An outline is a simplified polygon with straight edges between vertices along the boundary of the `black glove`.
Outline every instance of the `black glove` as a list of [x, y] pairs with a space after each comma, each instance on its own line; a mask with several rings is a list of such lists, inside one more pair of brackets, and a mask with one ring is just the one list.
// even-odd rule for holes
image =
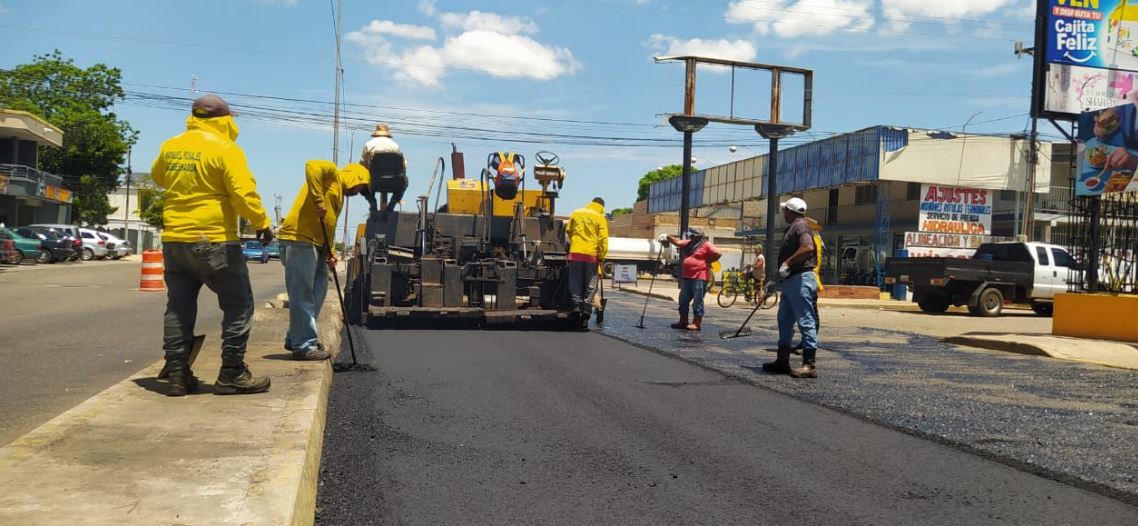
[[271, 228], [267, 228], [256, 231], [256, 238], [264, 245], [268, 245], [274, 238]]

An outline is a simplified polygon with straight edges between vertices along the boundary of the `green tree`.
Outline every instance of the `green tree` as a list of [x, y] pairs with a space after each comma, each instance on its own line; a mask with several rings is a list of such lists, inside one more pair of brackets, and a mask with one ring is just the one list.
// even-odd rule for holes
[[85, 69], [76, 66], [73, 60], [65, 58], [60, 50], [48, 54], [35, 56], [31, 63], [18, 65], [10, 70], [0, 70], [0, 107], [31, 112], [43, 118], [64, 131], [63, 148], [45, 147], [40, 152], [40, 169], [64, 176], [75, 195], [73, 217], [76, 222], [99, 226], [106, 224], [106, 216], [115, 210], [109, 206], [107, 193], [115, 189], [129, 148], [137, 139], [137, 132], [125, 121], [119, 119], [113, 110], [114, 102], [126, 98], [121, 83], [121, 70], [99, 63]]
[[633, 208], [616, 208], [611, 211], [612, 217], [617, 217], [625, 215], [633, 214]]
[[155, 186], [149, 176], [139, 181], [138, 192], [138, 206], [140, 219], [152, 226], [158, 229], [164, 228], [163, 213], [165, 197], [165, 191]]
[[637, 202], [647, 200], [650, 185], [655, 182], [680, 177], [682, 174], [682, 165], [678, 164], [673, 164], [646, 173], [639, 181]]

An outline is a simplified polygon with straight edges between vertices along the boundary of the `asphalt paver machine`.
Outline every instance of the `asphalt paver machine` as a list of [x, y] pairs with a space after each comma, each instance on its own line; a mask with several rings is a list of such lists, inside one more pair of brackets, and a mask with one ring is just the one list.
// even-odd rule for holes
[[[465, 178], [461, 152], [452, 153], [452, 178], [445, 179], [445, 161], [440, 157], [426, 194], [416, 198], [417, 212], [395, 210], [394, 202], [373, 210], [357, 236], [354, 254], [348, 263], [347, 309], [351, 323], [377, 328], [408, 320], [435, 320], [440, 324], [458, 320], [501, 325], [521, 325], [527, 322], [549, 322], [567, 329], [587, 328], [588, 317], [575, 309], [569, 297], [566, 220], [554, 215], [555, 203], [566, 175], [555, 154], [538, 151], [534, 177], [540, 188], [526, 189], [526, 157], [507, 151], [491, 153], [477, 180]], [[389, 194], [402, 194], [398, 178], [389, 176], [405, 167], [401, 154], [385, 154], [371, 159], [372, 189], [385, 203]], [[445, 187], [446, 203], [430, 202], [432, 191], [438, 199]]]

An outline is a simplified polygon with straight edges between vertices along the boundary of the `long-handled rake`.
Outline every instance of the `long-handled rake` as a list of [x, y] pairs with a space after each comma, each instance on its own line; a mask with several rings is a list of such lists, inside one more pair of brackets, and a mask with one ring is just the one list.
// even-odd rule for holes
[[[352, 360], [350, 364], [342, 365], [334, 365], [334, 369], [338, 372], [354, 370], [365, 371], [374, 371], [375, 367], [369, 364], [358, 362], [355, 350], [354, 342], [352, 336], [352, 328], [347, 316], [343, 293], [338, 276], [338, 273], [333, 267], [332, 272], [334, 279], [342, 317], [349, 345]], [[325, 249], [329, 255], [332, 254], [332, 249], [324, 223], [323, 217], [320, 217], [319, 222], [324, 240]]]
[[[763, 295], [757, 302], [755, 306], [737, 331], [721, 331], [719, 335], [721, 339], [732, 339], [751, 335], [753, 332], [748, 324], [758, 310], [773, 307], [777, 302], [778, 287], [780, 283], [772, 281], [766, 285]], [[770, 306], [765, 306], [773, 295], [775, 302], [771, 303]]]
[[655, 260], [649, 289], [645, 298], [645, 302], [642, 311], [641, 317], [635, 327], [639, 329], [644, 329], [648, 328], [644, 325], [644, 321], [648, 304], [651, 297], [652, 291], [660, 265], [660, 256], [658, 255], [656, 260]]

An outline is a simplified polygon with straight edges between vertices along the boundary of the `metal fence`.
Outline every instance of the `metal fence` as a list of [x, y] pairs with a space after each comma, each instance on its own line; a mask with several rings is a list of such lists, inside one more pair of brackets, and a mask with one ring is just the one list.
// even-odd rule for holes
[[1138, 193], [1110, 193], [1099, 197], [1076, 197], [1071, 200], [1071, 220], [1068, 224], [1068, 246], [1072, 256], [1079, 265], [1079, 269], [1071, 270], [1069, 278], [1071, 292], [1138, 293]]

